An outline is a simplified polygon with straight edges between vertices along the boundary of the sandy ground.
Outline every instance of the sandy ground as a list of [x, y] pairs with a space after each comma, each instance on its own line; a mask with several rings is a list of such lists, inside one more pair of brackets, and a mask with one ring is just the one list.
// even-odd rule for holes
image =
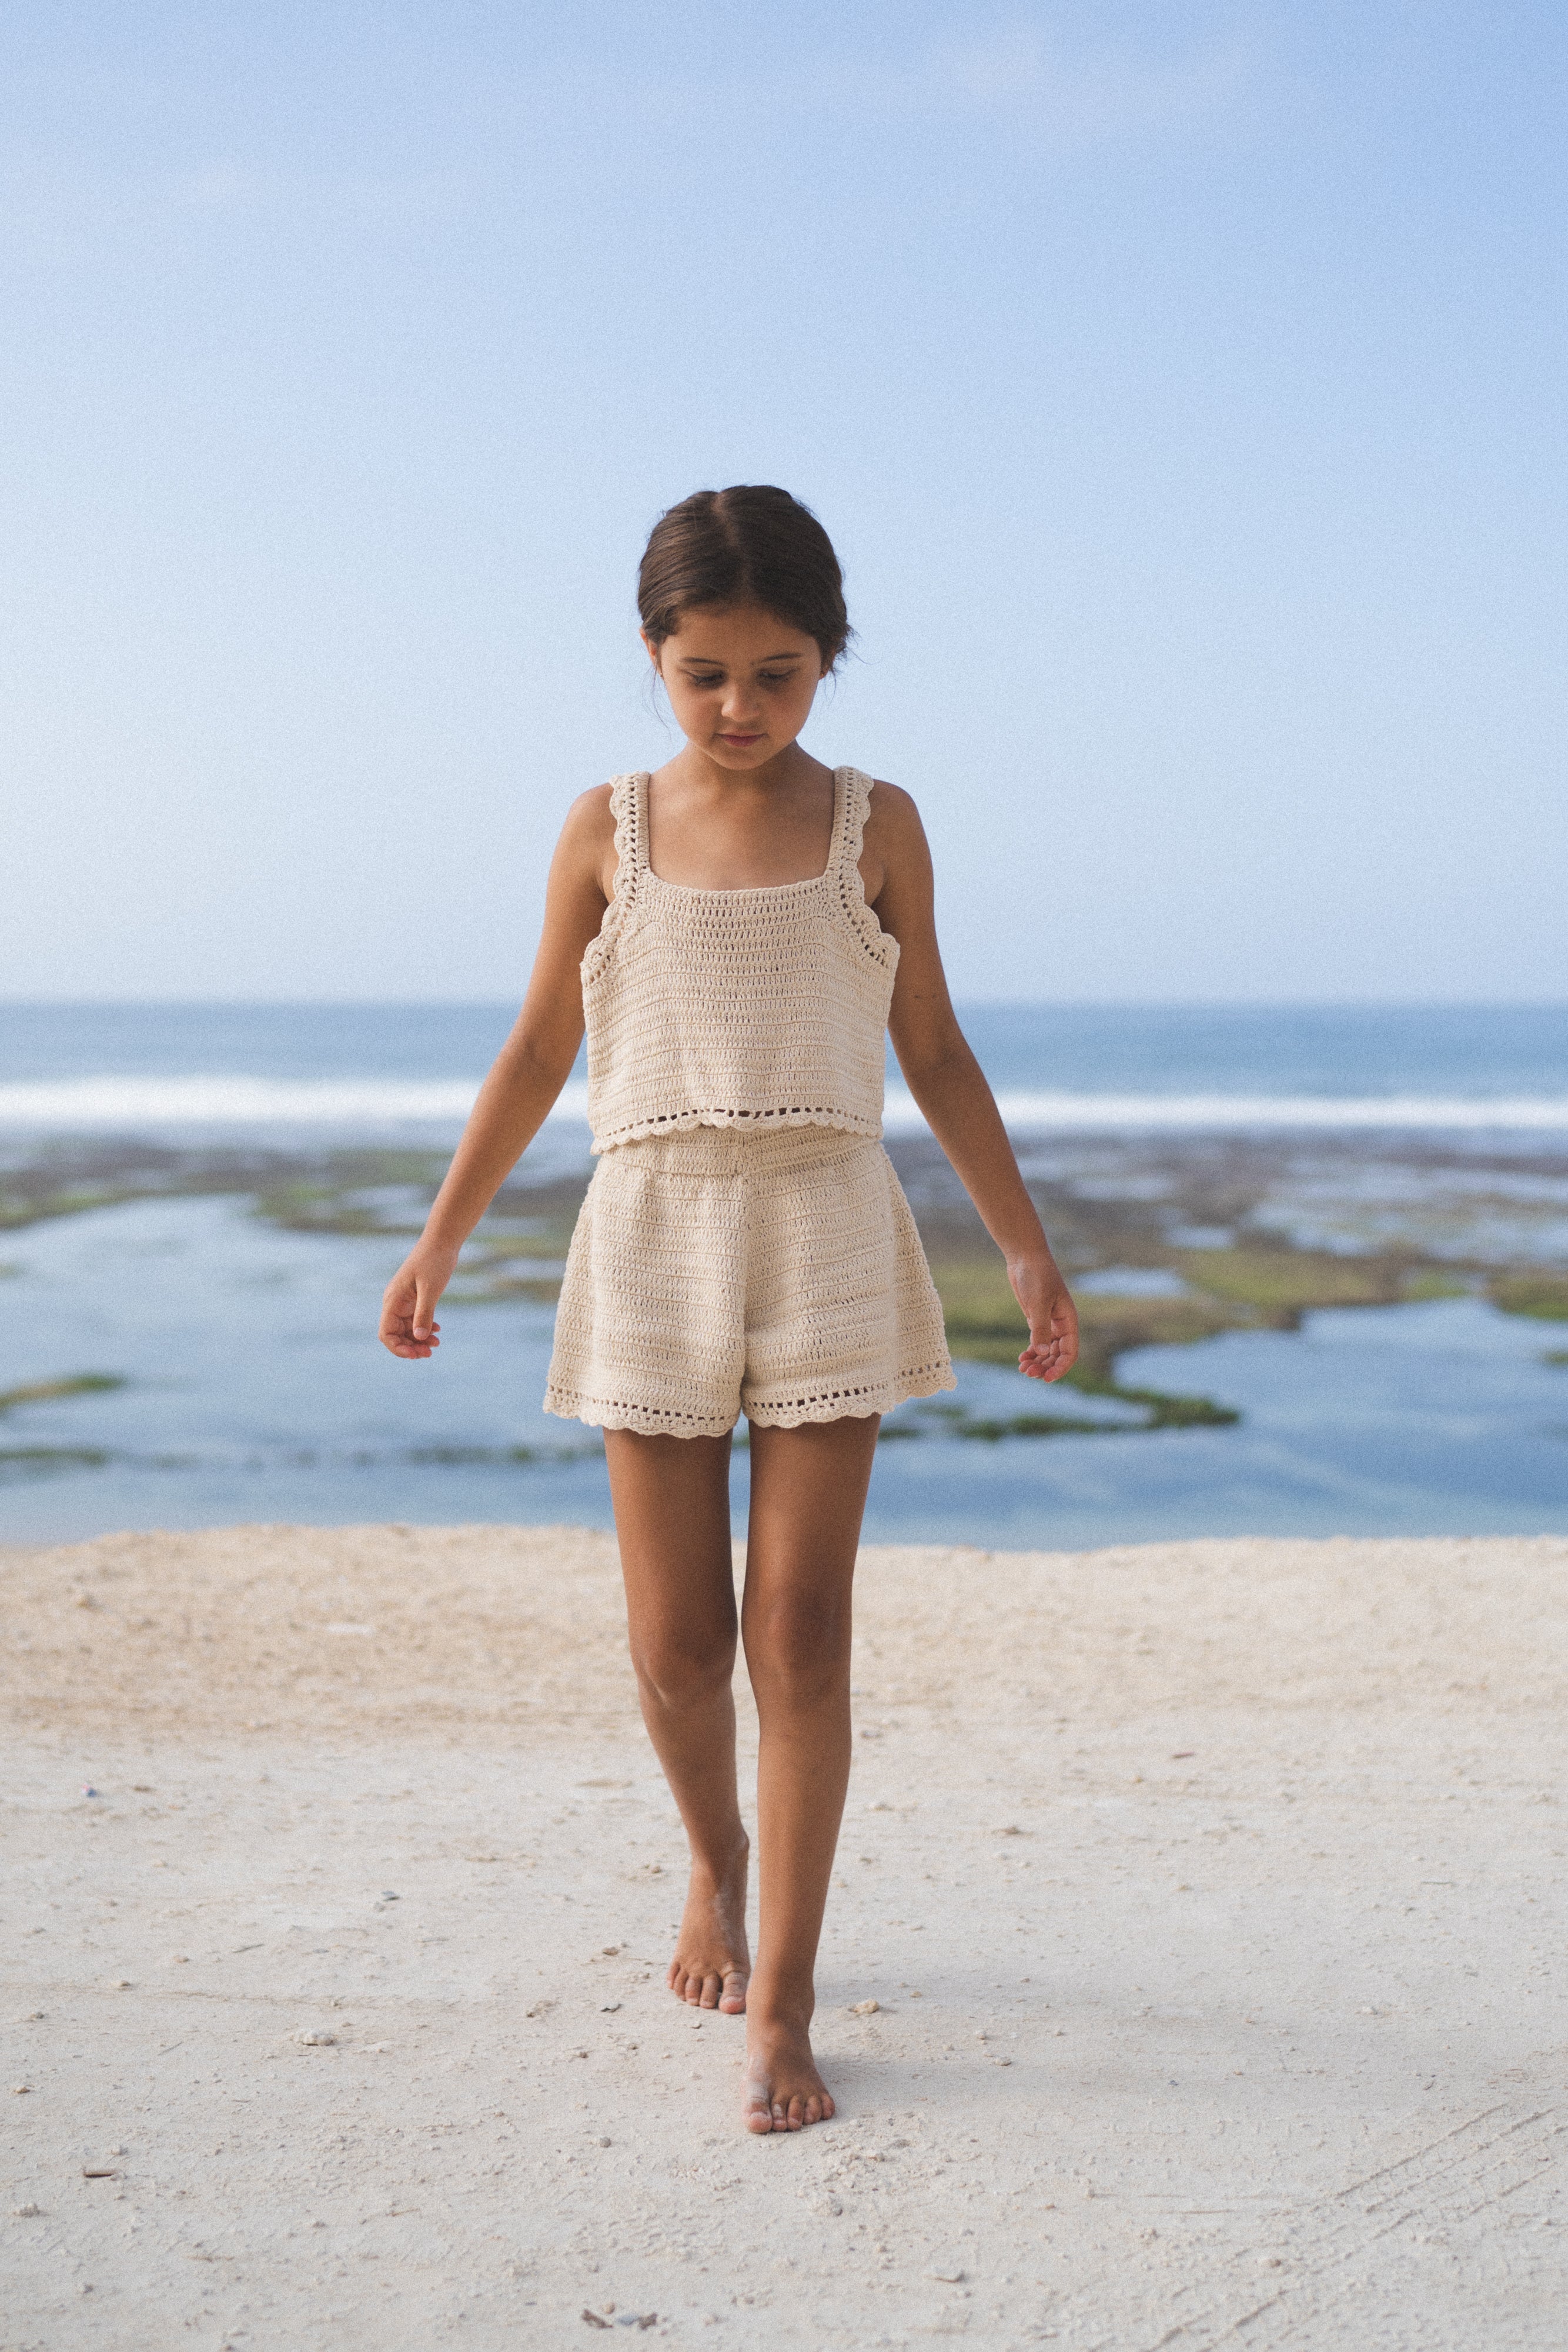
[[6, 1800], [3, 2345], [50, 2352], [233, 2346], [239, 2352], [569, 2346], [618, 2326], [675, 2345], [865, 2348], [961, 2335], [978, 2346], [1525, 2352], [1565, 2340], [1563, 1703], [1568, 1675], [1568, 1542], [1190, 1543], [1078, 1555], [870, 1549], [860, 1581], [857, 1763], [820, 1976], [820, 2049], [840, 2118], [799, 2137], [749, 2140], [737, 2126], [739, 2025], [677, 2006], [661, 1981], [682, 1891], [681, 1834], [635, 1718], [611, 1543], [573, 1530], [256, 1528], [4, 1554]]

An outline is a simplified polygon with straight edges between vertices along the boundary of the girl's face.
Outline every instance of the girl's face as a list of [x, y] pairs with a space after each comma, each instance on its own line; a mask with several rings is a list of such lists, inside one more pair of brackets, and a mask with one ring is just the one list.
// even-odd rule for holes
[[679, 628], [657, 646], [643, 639], [665, 687], [676, 721], [692, 744], [719, 766], [741, 772], [758, 770], [791, 745], [805, 724], [824, 669], [816, 640], [758, 605], [695, 608], [683, 617]]

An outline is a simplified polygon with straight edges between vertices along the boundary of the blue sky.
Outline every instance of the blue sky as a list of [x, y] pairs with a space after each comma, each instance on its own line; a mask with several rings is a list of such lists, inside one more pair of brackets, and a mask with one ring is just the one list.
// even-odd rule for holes
[[527, 977], [550, 841], [575, 791], [674, 748], [647, 698], [631, 583], [647, 525], [694, 486], [781, 480], [817, 508], [839, 543], [861, 645], [806, 740], [911, 787], [934, 838], [947, 961], [962, 995], [1091, 1000], [1563, 999], [1568, 845], [1563, 771], [1565, 16], [1496, 5], [696, 6], [19, 5], [0, 17], [2, 629], [7, 919], [0, 929], [0, 994], [49, 997], [514, 997]]

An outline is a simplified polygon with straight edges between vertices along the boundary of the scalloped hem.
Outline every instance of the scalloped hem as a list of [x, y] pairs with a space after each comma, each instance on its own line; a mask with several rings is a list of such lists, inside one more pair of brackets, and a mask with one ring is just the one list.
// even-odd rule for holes
[[927, 1396], [957, 1387], [950, 1361], [903, 1373], [894, 1381], [870, 1389], [846, 1389], [775, 1402], [756, 1402], [743, 1408], [747, 1418], [756, 1425], [784, 1428], [883, 1414], [909, 1398]]
[[883, 1135], [880, 1115], [873, 1124], [852, 1114], [830, 1107], [753, 1110], [720, 1108], [694, 1109], [645, 1120], [604, 1138], [593, 1137], [590, 1152], [599, 1156], [628, 1145], [676, 1133], [689, 1132], [706, 1127], [719, 1129], [741, 1129], [747, 1132], [775, 1132], [789, 1129], [820, 1128], [838, 1131], [860, 1141], [881, 1141]]
[[685, 1438], [727, 1435], [743, 1417], [758, 1426], [787, 1428], [885, 1414], [904, 1401], [956, 1389], [957, 1381], [949, 1360], [901, 1373], [895, 1381], [873, 1387], [846, 1387], [776, 1401], [740, 1404], [731, 1417], [587, 1398], [553, 1385], [546, 1391], [544, 1412], [604, 1429]]
[[543, 1406], [545, 1413], [607, 1430], [627, 1430], [644, 1435], [668, 1434], [682, 1438], [727, 1435], [735, 1427], [738, 1412], [727, 1420], [721, 1415], [711, 1415], [587, 1398], [552, 1385], [546, 1391]]

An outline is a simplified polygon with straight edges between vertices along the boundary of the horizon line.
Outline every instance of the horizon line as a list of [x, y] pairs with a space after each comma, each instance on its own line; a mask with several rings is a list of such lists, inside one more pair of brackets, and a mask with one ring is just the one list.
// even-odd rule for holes
[[[953, 993], [955, 1007], [1041, 1012], [1326, 1012], [1347, 1011], [1412, 1012], [1531, 1012], [1568, 1013], [1568, 998], [1451, 996], [1062, 996], [1022, 997]], [[300, 995], [297, 996], [66, 996], [0, 995], [0, 1012], [50, 1011], [63, 1012], [203, 1010], [207, 1011], [494, 1011], [521, 1004], [521, 999], [506, 996]]]

